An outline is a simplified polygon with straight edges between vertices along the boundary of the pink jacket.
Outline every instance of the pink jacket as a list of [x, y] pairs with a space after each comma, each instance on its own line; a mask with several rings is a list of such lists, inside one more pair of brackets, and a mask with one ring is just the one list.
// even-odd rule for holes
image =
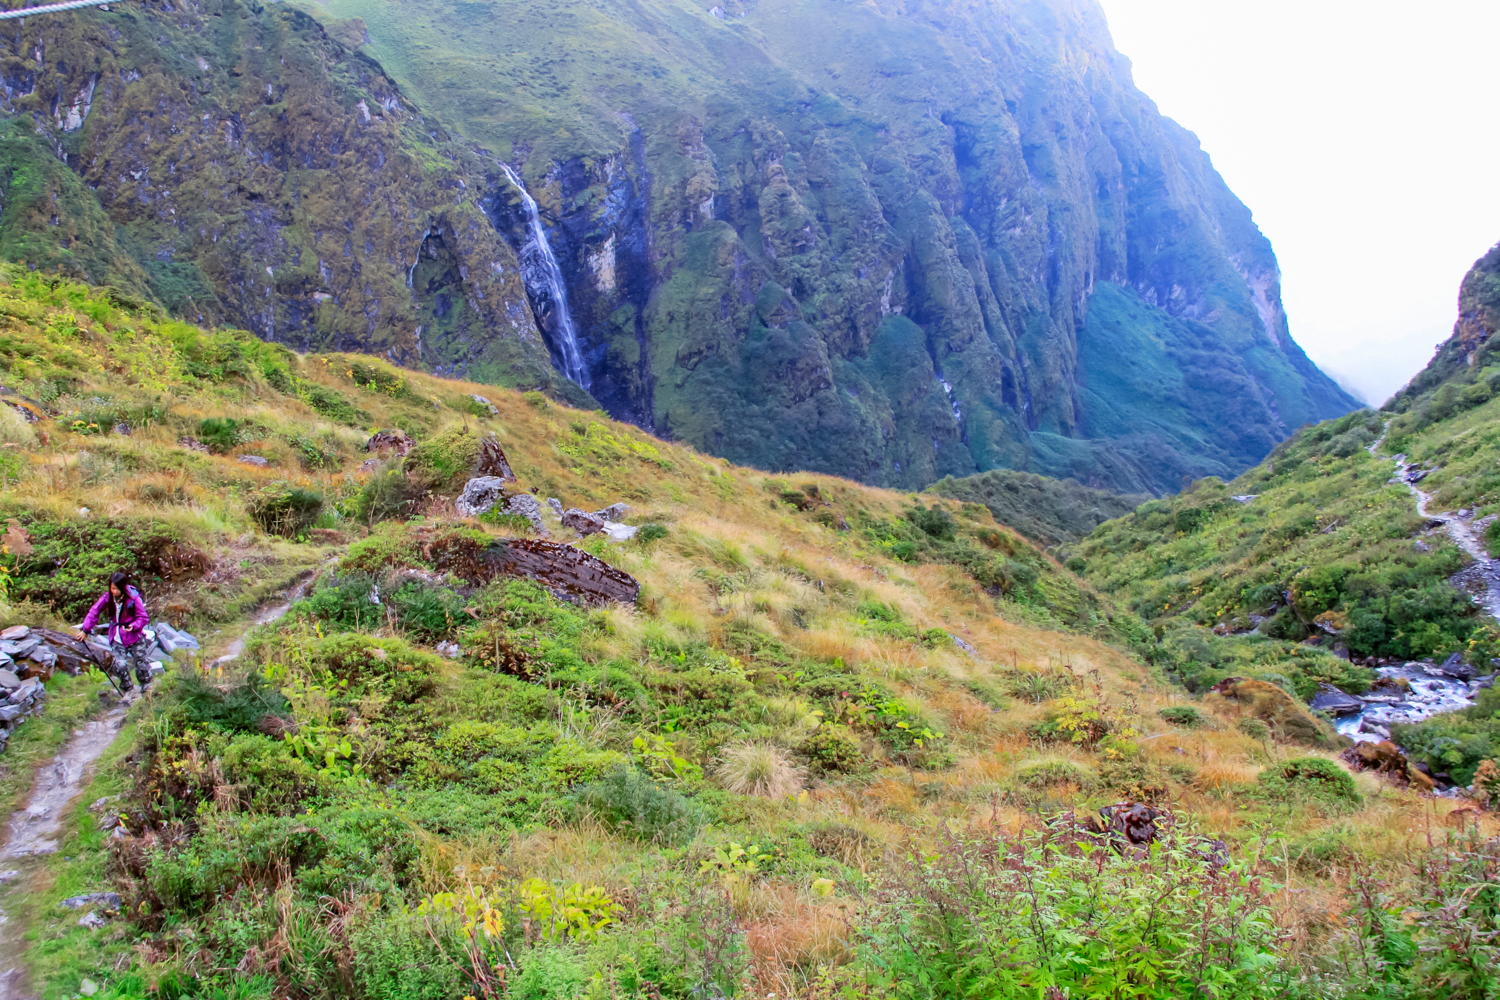
[[102, 619], [109, 623], [108, 640], [127, 646], [135, 645], [142, 637], [142, 631], [150, 620], [143, 598], [136, 588], [127, 585], [125, 601], [115, 604], [108, 588], [90, 609], [81, 626], [82, 632], [89, 633]]

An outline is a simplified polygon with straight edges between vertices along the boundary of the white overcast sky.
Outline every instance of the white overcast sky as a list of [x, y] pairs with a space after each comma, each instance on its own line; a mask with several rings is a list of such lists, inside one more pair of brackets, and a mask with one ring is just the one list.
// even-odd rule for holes
[[1135, 82], [1166, 114], [1197, 134], [1215, 165], [1272, 242], [1283, 272], [1283, 296], [1294, 337], [1315, 362], [1357, 395], [1377, 405], [1418, 371], [1455, 324], [1458, 284], [1472, 262], [1500, 239], [1500, 129], [1495, 126], [1500, 0], [1102, 0], [1117, 48], [1132, 60]]

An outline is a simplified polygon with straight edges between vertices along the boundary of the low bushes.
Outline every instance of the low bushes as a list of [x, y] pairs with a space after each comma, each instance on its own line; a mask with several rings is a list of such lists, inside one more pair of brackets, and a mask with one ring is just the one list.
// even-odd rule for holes
[[884, 880], [875, 909], [866, 918], [861, 956], [876, 994], [918, 1000], [1092, 996], [1134, 1000], [1220, 998], [1224, 1000], [1268, 1000], [1279, 995], [1271, 976], [1276, 964], [1276, 930], [1269, 901], [1258, 878], [1241, 864], [1216, 865], [1189, 845], [1169, 840], [1155, 845], [1146, 856], [1123, 855], [1067, 837], [1053, 842], [1045, 832], [1028, 832], [1013, 840], [949, 838], [936, 849], [909, 853]]
[[690, 839], [702, 824], [701, 812], [679, 792], [656, 782], [632, 768], [619, 767], [601, 780], [584, 786], [575, 792], [573, 801], [612, 830], [639, 840], [667, 844], [680, 844]]
[[253, 520], [267, 533], [293, 539], [306, 532], [318, 518], [324, 507], [323, 497], [315, 491], [282, 483], [276, 483], [253, 491], [247, 502], [247, 508]]

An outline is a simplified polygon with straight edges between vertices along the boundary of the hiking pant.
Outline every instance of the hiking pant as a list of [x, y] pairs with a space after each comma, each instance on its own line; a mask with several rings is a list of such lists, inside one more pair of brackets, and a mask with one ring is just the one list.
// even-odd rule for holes
[[145, 658], [150, 644], [143, 639], [134, 644], [127, 646], [118, 642], [111, 642], [111, 650], [113, 654], [113, 674], [116, 678], [122, 691], [129, 691], [133, 685], [130, 674], [132, 668], [143, 689], [149, 685], [151, 678], [149, 661]]

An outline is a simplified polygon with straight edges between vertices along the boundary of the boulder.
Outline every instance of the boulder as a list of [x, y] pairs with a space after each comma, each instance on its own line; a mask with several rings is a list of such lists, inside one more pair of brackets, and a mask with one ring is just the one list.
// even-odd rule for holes
[[499, 412], [498, 408], [487, 398], [483, 396], [475, 394], [470, 394], [469, 398], [491, 416], [496, 416]]
[[34, 649], [44, 641], [40, 635], [30, 635], [16, 640], [0, 640], [0, 652], [4, 652], [16, 660], [27, 658]]
[[84, 660], [106, 669], [113, 664], [113, 656], [107, 644], [79, 640], [70, 634], [50, 629], [42, 628], [36, 630], [59, 655], [59, 662], [64, 665], [64, 669], [74, 672]]
[[1475, 679], [1476, 673], [1475, 669], [1463, 661], [1462, 653], [1454, 653], [1441, 664], [1428, 668], [1428, 673], [1435, 673], [1453, 679], [1467, 682]]
[[1319, 685], [1319, 690], [1309, 702], [1309, 707], [1316, 711], [1322, 711], [1334, 716], [1343, 716], [1357, 714], [1365, 709], [1364, 702], [1357, 697], [1348, 694], [1331, 685], [1325, 683]]
[[549, 497], [546, 502], [558, 518], [562, 517], [564, 510], [563, 506], [558, 498], [553, 497]]
[[639, 530], [638, 526], [627, 525], [611, 521], [605, 521], [601, 531], [614, 541], [626, 541], [634, 537]]
[[632, 576], [579, 549], [561, 543], [532, 539], [508, 539], [494, 543], [481, 558], [493, 576], [518, 576], [534, 579], [562, 598], [588, 604], [598, 604], [614, 601], [633, 604], [639, 596], [640, 585]]
[[49, 645], [39, 643], [28, 653], [28, 660], [44, 668], [51, 669], [56, 665], [58, 657], [56, 651]]
[[481, 476], [468, 480], [460, 496], [455, 502], [455, 510], [461, 517], [476, 517], [491, 510], [494, 506], [505, 498], [504, 480], [494, 476]]
[[31, 631], [29, 627], [24, 625], [17, 625], [6, 628], [0, 632], [0, 640], [9, 641], [15, 641], [23, 639], [29, 636]]
[[400, 457], [406, 456], [414, 445], [414, 441], [403, 431], [399, 429], [379, 431], [368, 439], [366, 446], [367, 451], [385, 457], [393, 455]]
[[594, 515], [606, 521], [620, 521], [631, 508], [622, 502], [618, 502], [602, 509], [594, 512]]
[[569, 508], [561, 515], [561, 520], [564, 525], [577, 531], [580, 536], [584, 537], [604, 531], [605, 519], [595, 514], [589, 513], [576, 508]]
[[1339, 756], [1353, 771], [1372, 771], [1386, 777], [1401, 787], [1410, 787], [1423, 792], [1430, 792], [1435, 788], [1433, 779], [1410, 763], [1400, 749], [1387, 740], [1379, 742], [1362, 742], [1346, 749]]
[[204, 444], [189, 436], [184, 436], [178, 439], [178, 445], [186, 449], [204, 453], [209, 453], [210, 449]]
[[518, 515], [524, 517], [530, 524], [534, 532], [540, 536], [546, 537], [550, 534], [542, 518], [540, 506], [535, 497], [527, 493], [521, 493], [512, 496], [507, 499], [503, 509], [505, 513]]
[[516, 478], [498, 438], [491, 433], [481, 440], [475, 471], [476, 475], [497, 477], [507, 482], [515, 482]]
[[15, 705], [4, 704], [0, 706], [0, 720], [8, 725], [18, 720], [24, 715], [24, 711], [21, 706]]
[[86, 894], [63, 899], [60, 903], [63, 907], [74, 909], [97, 906], [106, 910], [119, 910], [123, 899], [116, 893], [107, 891]]
[[261, 456], [255, 455], [241, 455], [236, 457], [236, 461], [245, 464], [258, 467], [265, 467], [270, 465], [269, 460]]

